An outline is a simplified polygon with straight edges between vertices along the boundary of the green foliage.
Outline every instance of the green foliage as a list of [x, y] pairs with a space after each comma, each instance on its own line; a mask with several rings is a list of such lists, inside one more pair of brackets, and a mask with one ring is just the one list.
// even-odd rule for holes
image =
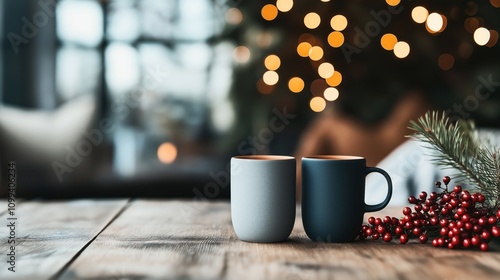
[[500, 149], [492, 146], [488, 143], [479, 139], [477, 131], [472, 121], [460, 120], [454, 123], [443, 113], [435, 112], [428, 112], [416, 121], [410, 121], [409, 128], [415, 132], [413, 137], [431, 145], [438, 153], [433, 156], [433, 160], [436, 164], [457, 169], [460, 172], [451, 177], [461, 182], [468, 183], [478, 191], [484, 194], [487, 199], [487, 204], [490, 209], [500, 207]]

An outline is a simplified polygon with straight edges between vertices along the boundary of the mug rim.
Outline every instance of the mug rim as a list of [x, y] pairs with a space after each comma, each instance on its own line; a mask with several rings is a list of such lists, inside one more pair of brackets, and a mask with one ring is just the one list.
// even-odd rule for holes
[[360, 156], [344, 155], [310, 155], [312, 156], [308, 156], [302, 157], [302, 160], [326, 160], [337, 161], [360, 160], [364, 160], [365, 158]]
[[280, 155], [245, 155], [243, 156], [235, 156], [231, 157], [234, 159], [245, 160], [293, 160], [296, 158], [292, 156]]

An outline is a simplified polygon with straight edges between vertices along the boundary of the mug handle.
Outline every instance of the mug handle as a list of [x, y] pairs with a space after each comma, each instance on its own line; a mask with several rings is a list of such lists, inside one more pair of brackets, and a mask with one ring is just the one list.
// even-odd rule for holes
[[387, 181], [388, 185], [388, 192], [386, 197], [384, 201], [378, 204], [374, 205], [367, 205], [365, 202], [365, 212], [373, 212], [381, 210], [387, 206], [392, 196], [393, 187], [392, 186], [392, 181], [388, 173], [385, 171], [379, 168], [375, 167], [367, 167], [366, 170], [366, 174], [365, 176], [373, 172], [377, 172], [383, 175]]

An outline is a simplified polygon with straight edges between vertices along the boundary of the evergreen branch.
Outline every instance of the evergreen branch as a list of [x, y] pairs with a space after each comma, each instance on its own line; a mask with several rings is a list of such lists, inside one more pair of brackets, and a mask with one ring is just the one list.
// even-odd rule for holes
[[444, 113], [433, 112], [429, 112], [415, 121], [411, 121], [408, 127], [416, 133], [412, 136], [430, 145], [439, 152], [432, 159], [436, 164], [457, 169], [460, 173], [454, 176], [457, 180], [469, 183], [481, 192], [488, 198], [487, 203], [491, 206], [500, 207], [500, 150], [491, 149], [486, 147], [483, 148], [484, 144], [478, 139], [474, 123], [461, 120], [455, 123], [451, 123], [449, 119]]

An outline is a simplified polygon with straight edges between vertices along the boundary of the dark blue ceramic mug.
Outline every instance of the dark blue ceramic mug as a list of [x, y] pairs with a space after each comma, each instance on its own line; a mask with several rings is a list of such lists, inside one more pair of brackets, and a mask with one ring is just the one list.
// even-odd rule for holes
[[[392, 197], [392, 182], [390, 177], [384, 170], [374, 167], [367, 167], [365, 158], [354, 156], [323, 155], [319, 156], [302, 157], [302, 219], [305, 231], [309, 238], [314, 241], [333, 242], [337, 243], [344, 242], [351, 242], [355, 240], [362, 226], [364, 213], [378, 211], [386, 207]], [[372, 172], [379, 172], [386, 178], [388, 185], [388, 191], [385, 200], [375, 205], [367, 205], [364, 200], [365, 188], [365, 176]]]

